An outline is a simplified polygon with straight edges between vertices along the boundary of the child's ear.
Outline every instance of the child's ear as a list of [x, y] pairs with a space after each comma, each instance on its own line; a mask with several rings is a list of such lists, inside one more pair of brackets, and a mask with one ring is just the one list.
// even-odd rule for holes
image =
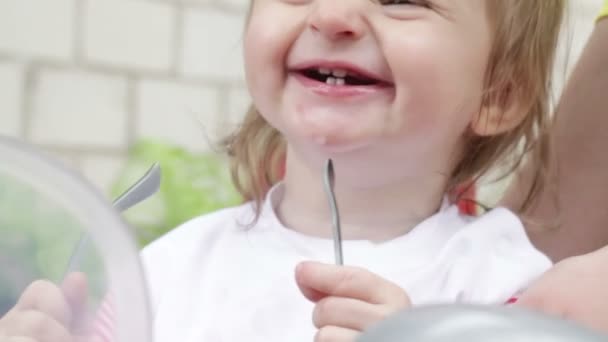
[[521, 94], [518, 94], [513, 87], [505, 87], [502, 94], [491, 99], [486, 100], [478, 113], [474, 117], [471, 123], [471, 128], [476, 135], [483, 136], [489, 136], [496, 135], [510, 131], [519, 125], [525, 118], [528, 111], [526, 110], [529, 106], [523, 103]]

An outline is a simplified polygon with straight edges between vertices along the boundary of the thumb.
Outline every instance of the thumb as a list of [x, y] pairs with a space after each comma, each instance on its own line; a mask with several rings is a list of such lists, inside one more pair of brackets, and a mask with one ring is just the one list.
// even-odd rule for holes
[[296, 268], [295, 274], [296, 282], [302, 294], [309, 300], [314, 303], [315, 303], [328, 296], [329, 294], [319, 289], [319, 288], [316, 284], [317, 280], [314, 274], [311, 274], [310, 267], [315, 267], [314, 264], [308, 263], [300, 263]]
[[88, 284], [87, 276], [83, 273], [76, 272], [68, 275], [64, 280], [61, 287], [63, 293], [71, 309], [71, 325], [72, 329], [76, 330], [83, 329], [87, 314]]

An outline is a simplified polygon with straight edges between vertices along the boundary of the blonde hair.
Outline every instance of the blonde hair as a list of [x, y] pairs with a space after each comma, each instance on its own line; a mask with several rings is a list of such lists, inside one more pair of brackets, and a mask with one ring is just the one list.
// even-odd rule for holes
[[[447, 191], [452, 191], [457, 185], [474, 183], [496, 163], [510, 155], [515, 155], [515, 159], [505, 174], [509, 174], [516, 170], [527, 153], [532, 151], [537, 160], [533, 185], [522, 206], [527, 207], [541, 186], [549, 155], [549, 144], [548, 129], [550, 117], [550, 96], [552, 73], [559, 35], [567, 0], [488, 0], [488, 12], [494, 25], [493, 45], [486, 74], [483, 108], [496, 102], [505, 101], [506, 97], [516, 100], [526, 113], [525, 117], [519, 125], [505, 133], [493, 136], [471, 136], [467, 139], [465, 152], [450, 176]], [[253, 200], [259, 214], [259, 206], [270, 188], [281, 179], [286, 143], [280, 132], [267, 123], [254, 106], [251, 106], [241, 126], [222, 142], [231, 159], [231, 172], [236, 188], [248, 200]], [[517, 146], [524, 146], [521, 151]]]

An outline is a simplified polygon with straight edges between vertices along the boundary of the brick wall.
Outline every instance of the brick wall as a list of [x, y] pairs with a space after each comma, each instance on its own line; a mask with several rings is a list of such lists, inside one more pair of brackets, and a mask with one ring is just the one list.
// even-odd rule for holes
[[43, 148], [83, 173], [94, 183], [105, 190], [124, 164], [127, 147], [141, 137], [158, 137], [197, 151], [209, 149], [206, 136], [215, 137], [230, 123], [236, 121], [248, 104], [248, 96], [244, 87], [241, 57], [241, 31], [248, 0], [153, 1], [149, 0], [0, 0], [0, 133], [25, 139]]
[[[83, 173], [95, 184], [104, 189], [111, 183], [125, 161], [126, 152], [131, 143], [143, 137], [159, 137], [196, 151], [208, 149], [206, 136], [217, 137], [241, 117], [249, 101], [243, 82], [241, 55], [241, 31], [248, 0], [0, 0], [0, 134], [18, 137], [38, 145]], [[571, 50], [577, 54], [591, 28], [591, 18], [601, 0], [574, 0], [576, 28]]]

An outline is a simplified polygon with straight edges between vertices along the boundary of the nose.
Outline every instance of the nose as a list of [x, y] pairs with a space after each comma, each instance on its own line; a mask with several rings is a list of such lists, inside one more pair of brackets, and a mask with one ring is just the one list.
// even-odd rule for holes
[[356, 40], [363, 36], [365, 31], [365, 21], [363, 17], [364, 7], [361, 0], [317, 0], [313, 12], [310, 17], [309, 22], [309, 26], [313, 31], [318, 33], [333, 41], [343, 39], [347, 39]]

